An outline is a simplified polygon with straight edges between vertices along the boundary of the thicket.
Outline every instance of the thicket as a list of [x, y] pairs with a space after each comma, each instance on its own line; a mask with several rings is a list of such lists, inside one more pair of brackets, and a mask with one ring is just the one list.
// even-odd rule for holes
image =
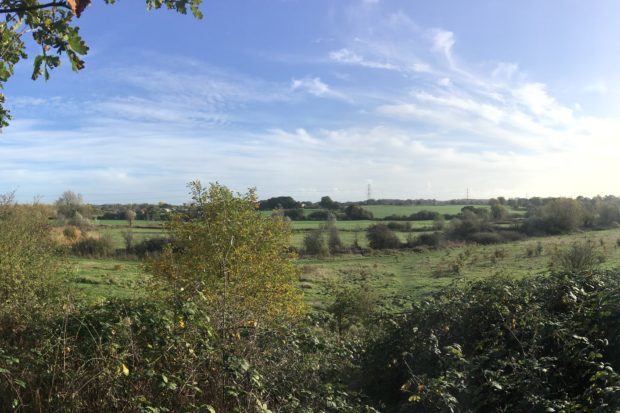
[[367, 347], [361, 366], [364, 392], [385, 411], [414, 412], [614, 412], [620, 407], [620, 273], [598, 273], [587, 274], [575, 273], [540, 276], [517, 281], [506, 278], [495, 278], [446, 289], [432, 298], [413, 305], [412, 309], [399, 317], [390, 317], [384, 320], [385, 333]]

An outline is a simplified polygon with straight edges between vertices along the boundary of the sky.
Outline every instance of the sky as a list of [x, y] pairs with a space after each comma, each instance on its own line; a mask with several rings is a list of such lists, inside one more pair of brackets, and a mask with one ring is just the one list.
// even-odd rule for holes
[[620, 2], [609, 0], [590, 2], [574, 0], [451, 0], [418, 1], [408, 0], [204, 0], [202, 21], [163, 10], [146, 12], [143, 1], [123, 0], [112, 6], [94, 0], [77, 22], [90, 49], [84, 70], [75, 74], [66, 60], [49, 81], [31, 81], [32, 60], [21, 62], [4, 90], [14, 121], [0, 133], [0, 193], [16, 191], [17, 200], [52, 202], [66, 189], [81, 193], [89, 203], [186, 202], [189, 181], [218, 182], [242, 193], [255, 186], [261, 199], [283, 195], [313, 202], [326, 195], [340, 201], [366, 200], [369, 184], [372, 198], [433, 199], [476, 198], [620, 194], [620, 70], [620, 24]]

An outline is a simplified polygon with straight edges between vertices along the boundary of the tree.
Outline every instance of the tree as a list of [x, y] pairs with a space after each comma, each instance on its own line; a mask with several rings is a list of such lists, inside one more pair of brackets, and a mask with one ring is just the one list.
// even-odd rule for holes
[[90, 218], [91, 214], [91, 207], [84, 203], [82, 195], [69, 190], [64, 192], [55, 202], [58, 214], [68, 219], [85, 217], [86, 218]]
[[345, 208], [345, 214], [347, 219], [354, 220], [373, 220], [373, 213], [357, 205], [350, 205]]
[[573, 199], [567, 198], [557, 198], [548, 201], [541, 207], [532, 212], [526, 223], [526, 228], [527, 232], [532, 233], [541, 232], [549, 234], [559, 234], [574, 231], [580, 227], [584, 221], [584, 212], [583, 208], [579, 202]]
[[184, 305], [190, 302], [203, 308], [222, 331], [234, 329], [249, 322], [262, 322], [281, 316], [296, 316], [303, 310], [302, 295], [297, 286], [298, 270], [289, 251], [291, 231], [289, 224], [281, 218], [264, 216], [258, 213], [258, 203], [254, 189], [244, 194], [234, 194], [227, 188], [216, 183], [205, 188], [197, 181], [189, 184], [194, 202], [192, 209], [183, 214], [174, 215], [168, 225], [172, 244], [151, 266], [155, 276], [162, 280], [175, 302]]
[[326, 228], [328, 235], [328, 242], [329, 252], [332, 254], [343, 251], [343, 246], [336, 223], [336, 217], [330, 213], [326, 226]]
[[[40, 48], [40, 52], [34, 59], [32, 77], [33, 81], [42, 76], [47, 80], [50, 76], [49, 71], [61, 65], [61, 55], [65, 55], [75, 72], [81, 70], [86, 66], [81, 57], [87, 55], [89, 48], [79, 34], [79, 27], [75, 25], [74, 18], [79, 18], [92, 0], [50, 0], [46, 2], [38, 0], [0, 0], [0, 14], [4, 15], [4, 21], [0, 22], [0, 89], [13, 74], [15, 65], [20, 61], [27, 58], [26, 34], [31, 33], [33, 42]], [[145, 0], [147, 9], [157, 9], [164, 7], [186, 15], [189, 10], [197, 18], [203, 18], [199, 8], [202, 0]], [[4, 107], [5, 96], [0, 92], [0, 128], [7, 126], [11, 117], [8, 110]], [[107, 4], [113, 4], [117, 0], [102, 0]]]
[[331, 199], [329, 196], [323, 196], [320, 201], [319, 204], [322, 208], [330, 210], [338, 209], [339, 208], [339, 204]]
[[502, 220], [508, 217], [509, 216], [509, 212], [507, 208], [500, 203], [496, 203], [492, 205], [491, 206], [491, 215], [494, 220]]
[[129, 209], [125, 211], [125, 217], [130, 227], [134, 226], [133, 225], [133, 221], [134, 221], [136, 217], [136, 213], [134, 210], [130, 209]]

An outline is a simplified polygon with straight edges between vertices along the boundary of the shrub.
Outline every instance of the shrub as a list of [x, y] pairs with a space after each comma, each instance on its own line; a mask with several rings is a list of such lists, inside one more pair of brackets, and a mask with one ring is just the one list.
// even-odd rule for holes
[[440, 232], [435, 232], [431, 233], [423, 233], [416, 237], [411, 237], [411, 239], [408, 239], [408, 246], [412, 247], [421, 246], [438, 247], [442, 244], [444, 240], [444, 235]]
[[333, 302], [327, 307], [327, 311], [333, 315], [335, 319], [338, 335], [342, 336], [344, 332], [356, 323], [367, 320], [374, 310], [378, 299], [377, 295], [368, 284], [356, 287], [343, 285], [332, 288], [335, 290]]
[[325, 235], [323, 229], [316, 229], [308, 232], [304, 238], [303, 243], [304, 244], [303, 251], [304, 254], [309, 255], [323, 257], [329, 255], [329, 249], [325, 240]]
[[476, 242], [476, 243], [485, 245], [501, 243], [505, 241], [501, 234], [494, 232], [486, 231], [488, 232], [475, 232], [468, 235], [467, 238], [470, 241]]
[[[0, 197], [0, 338], [4, 333], [15, 334], [32, 323], [36, 324], [49, 317], [62, 313], [62, 305], [67, 302], [67, 295], [71, 292], [65, 287], [61, 288], [63, 267], [62, 263], [56, 252], [56, 246], [52, 239], [50, 229], [47, 223], [47, 215], [45, 210], [36, 206], [14, 205], [10, 197]], [[0, 370], [2, 367], [2, 350], [0, 350]]]
[[382, 249], [399, 248], [401, 245], [400, 239], [385, 224], [375, 224], [367, 228], [366, 235], [369, 241], [369, 244], [372, 249]]
[[590, 240], [584, 241], [577, 241], [571, 244], [568, 248], [556, 250], [551, 257], [550, 266], [554, 269], [567, 272], [590, 272], [596, 269], [605, 259], [604, 255], [596, 245], [595, 243]]
[[172, 240], [170, 238], [160, 237], [152, 238], [145, 239], [137, 243], [133, 247], [131, 251], [141, 258], [149, 257], [153, 257], [157, 256], [162, 253], [167, 246], [172, 244]]
[[410, 222], [403, 222], [405, 223], [399, 222], [388, 222], [387, 225], [390, 230], [394, 231], [407, 232], [411, 231], [412, 227]]
[[73, 226], [69, 226], [63, 229], [63, 234], [65, 238], [71, 242], [75, 241], [80, 237], [81, 233], [81, 232], [77, 227]]
[[595, 273], [587, 275], [573, 274], [546, 275], [518, 280], [498, 277], [448, 288], [423, 301], [413, 304], [411, 310], [400, 316], [387, 316], [381, 324], [386, 331], [369, 345], [361, 365], [361, 378], [364, 391], [387, 411], [412, 413], [436, 411], [469, 412], [612, 412], [620, 409], [620, 333], [620, 278], [618, 273]]
[[304, 209], [300, 208], [295, 208], [297, 209], [285, 209], [283, 212], [284, 216], [289, 218], [292, 220], [301, 220], [305, 219], [305, 213]]
[[557, 198], [549, 201], [541, 207], [535, 210], [527, 220], [525, 226], [525, 230], [530, 234], [558, 234], [571, 232], [579, 228], [584, 222], [584, 212], [582, 207], [576, 200], [567, 198]]
[[105, 234], [99, 238], [84, 238], [71, 246], [71, 252], [76, 255], [87, 257], [106, 257], [114, 255], [115, 250], [112, 238], [107, 234]]
[[373, 220], [373, 213], [357, 205], [350, 205], [345, 208], [345, 213], [346, 219], [353, 220]]
[[343, 244], [340, 238], [339, 231], [336, 225], [336, 219], [332, 216], [328, 221], [326, 229], [328, 236], [328, 244], [329, 252], [332, 254], [336, 253], [341, 252], [344, 248]]
[[314, 211], [309, 214], [308, 215], [308, 219], [311, 220], [320, 220], [318, 221], [326, 220], [328, 219], [330, 212], [326, 210], [317, 210], [319, 211]]

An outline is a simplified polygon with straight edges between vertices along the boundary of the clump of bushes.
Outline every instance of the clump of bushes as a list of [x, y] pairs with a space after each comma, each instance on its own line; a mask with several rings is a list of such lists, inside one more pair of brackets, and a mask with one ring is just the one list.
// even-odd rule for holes
[[367, 228], [366, 233], [369, 242], [369, 246], [373, 249], [393, 249], [400, 248], [401, 242], [397, 235], [384, 224], [375, 224]]
[[106, 257], [113, 256], [116, 250], [115, 250], [112, 238], [107, 233], [98, 238], [84, 238], [75, 243], [71, 247], [71, 252], [75, 255], [86, 257]]
[[168, 238], [162, 237], [158, 237], [152, 238], [145, 239], [139, 242], [134, 244], [132, 249], [129, 251], [141, 258], [157, 256], [163, 252], [166, 246], [172, 244], [172, 240]]
[[445, 238], [442, 232], [437, 231], [432, 233], [423, 233], [417, 236], [412, 236], [411, 233], [408, 239], [408, 246], [411, 247], [426, 246], [436, 248], [442, 246], [445, 241]]
[[413, 308], [400, 316], [387, 316], [381, 324], [385, 331], [367, 347], [361, 363], [362, 387], [367, 395], [385, 410], [411, 413], [435, 411], [474, 412], [560, 412], [611, 412], [620, 409], [620, 279], [618, 273], [561, 273], [518, 280], [499, 277], [447, 288], [427, 300], [413, 304]]

